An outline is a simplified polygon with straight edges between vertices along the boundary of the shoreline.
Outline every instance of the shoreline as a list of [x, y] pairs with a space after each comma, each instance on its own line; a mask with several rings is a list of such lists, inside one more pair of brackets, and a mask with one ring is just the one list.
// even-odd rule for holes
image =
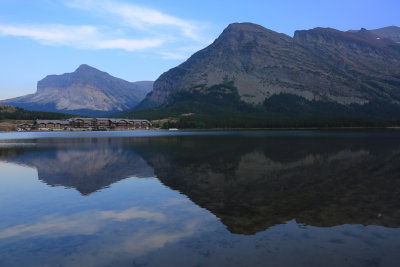
[[[395, 126], [385, 127], [358, 127], [303, 127], [295, 128], [297, 127], [274, 128], [206, 128], [202, 129], [196, 128], [192, 128], [178, 129], [173, 131], [235, 131], [296, 131], [319, 130], [317, 131], [332, 130], [387, 130], [400, 131], [400, 127]], [[92, 132], [125, 132], [148, 131], [169, 131], [174, 132], [168, 129], [154, 128], [148, 129], [138, 129], [132, 130], [133, 129], [104, 130], [61, 130], [57, 131], [51, 130], [47, 131], [45, 130], [23, 131], [12, 130], [6, 131], [0, 131], [0, 133], [60, 133]]]

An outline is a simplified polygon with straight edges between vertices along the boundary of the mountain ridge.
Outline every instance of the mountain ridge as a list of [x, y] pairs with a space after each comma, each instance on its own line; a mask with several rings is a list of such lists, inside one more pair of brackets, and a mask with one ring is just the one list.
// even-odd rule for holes
[[155, 81], [153, 90], [135, 109], [155, 108], [173, 106], [177, 99], [182, 100], [181, 94], [201, 94], [205, 96], [216, 92], [217, 87], [224, 91], [228, 82], [236, 88], [241, 102], [256, 106], [261, 106], [270, 100], [272, 96], [285, 95], [293, 95], [311, 102], [334, 103], [347, 107], [354, 105], [361, 107], [367, 104], [377, 106], [374, 102], [382, 102], [397, 106], [400, 102], [400, 47], [395, 41], [385, 38], [381, 38], [373, 32], [362, 29], [356, 32], [344, 32], [329, 28], [319, 28], [296, 32], [293, 38], [252, 23], [235, 23], [229, 25], [212, 44], [196, 53], [182, 64], [164, 73]]
[[392, 25], [392, 26], [385, 27], [377, 29], [371, 30], [372, 32], [381, 37], [390, 39], [398, 43], [400, 43], [400, 27]]
[[73, 73], [66, 73], [59, 75], [48, 75], [37, 83], [37, 91], [38, 92], [20, 97], [0, 101], [2, 103], [20, 107], [31, 110], [35, 110], [68, 113], [82, 115], [105, 115], [117, 112], [128, 110], [141, 101], [152, 88], [154, 82], [150, 81], [130, 82], [114, 77], [107, 73], [85, 64], [81, 64]]

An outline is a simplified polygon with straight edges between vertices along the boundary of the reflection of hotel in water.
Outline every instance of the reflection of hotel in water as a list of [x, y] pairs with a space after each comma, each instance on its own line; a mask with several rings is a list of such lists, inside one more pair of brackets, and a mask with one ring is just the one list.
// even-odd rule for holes
[[145, 129], [149, 129], [151, 123], [147, 120], [114, 119], [104, 118], [73, 118], [64, 121], [60, 120], [37, 120], [32, 124], [25, 123], [17, 125], [17, 130], [20, 131], [40, 130], [44, 131], [49, 130], [90, 130], [126, 130]]

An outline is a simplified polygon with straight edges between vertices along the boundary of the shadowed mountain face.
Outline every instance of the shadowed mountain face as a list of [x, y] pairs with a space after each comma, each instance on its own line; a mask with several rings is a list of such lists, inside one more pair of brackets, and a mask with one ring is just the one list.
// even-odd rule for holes
[[11, 99], [0, 101], [2, 103], [20, 107], [31, 110], [58, 112], [87, 115], [99, 115], [131, 109], [143, 99], [147, 93], [151, 91], [153, 86], [153, 82], [147, 81], [132, 83], [112, 76], [87, 65], [82, 65], [74, 72], [61, 75], [50, 75], [38, 82], [37, 88], [37, 92], [33, 94]]
[[[163, 74], [155, 81], [154, 89], [137, 108], [169, 106], [188, 100], [193, 101], [188, 95], [196, 95], [196, 100], [202, 97], [226, 98], [233, 94], [243, 102], [257, 106], [278, 95], [292, 95], [311, 102], [331, 103], [338, 104], [337, 110], [352, 105], [362, 106], [369, 103], [384, 102], [400, 106], [400, 45], [392, 40], [378, 37], [374, 32], [363, 30], [355, 32], [344, 32], [327, 28], [319, 28], [303, 31], [296, 31], [294, 38], [267, 29], [251, 23], [236, 23], [228, 26], [218, 38], [208, 47], [196, 53], [185, 62]], [[299, 109], [290, 116], [303, 111]], [[285, 100], [280, 100], [284, 106]]]
[[163, 184], [188, 196], [193, 202], [215, 214], [232, 233], [243, 234], [253, 234], [294, 219], [299, 223], [322, 227], [328, 227], [346, 224], [381, 225], [388, 227], [400, 227], [400, 169], [398, 163], [400, 159], [400, 139], [397, 133], [312, 133], [296, 133], [285, 137], [272, 133], [254, 133], [250, 135], [161, 137], [133, 139], [81, 139], [73, 141], [40, 140], [31, 148], [7, 146], [0, 149], [1, 160], [36, 167], [41, 180], [52, 186], [60, 185], [75, 188], [83, 194], [89, 194], [127, 177], [157, 177]]

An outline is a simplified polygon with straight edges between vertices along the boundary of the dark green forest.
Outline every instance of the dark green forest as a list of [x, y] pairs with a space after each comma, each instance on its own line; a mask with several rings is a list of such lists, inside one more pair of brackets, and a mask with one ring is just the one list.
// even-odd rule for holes
[[140, 110], [135, 110], [122, 114], [123, 117], [129, 118], [155, 120], [162, 120], [169, 119], [161, 125], [155, 125], [156, 127], [171, 128], [260, 128], [274, 128], [349, 127], [383, 127], [400, 125], [400, 107], [391, 103], [379, 102], [373, 102], [363, 105], [343, 105], [330, 102], [310, 101], [298, 96], [286, 94], [275, 95], [265, 100], [262, 105], [251, 105], [241, 101], [236, 89], [233, 84], [229, 83], [208, 88], [199, 86], [188, 91], [180, 91], [171, 96], [169, 103], [160, 107]]

